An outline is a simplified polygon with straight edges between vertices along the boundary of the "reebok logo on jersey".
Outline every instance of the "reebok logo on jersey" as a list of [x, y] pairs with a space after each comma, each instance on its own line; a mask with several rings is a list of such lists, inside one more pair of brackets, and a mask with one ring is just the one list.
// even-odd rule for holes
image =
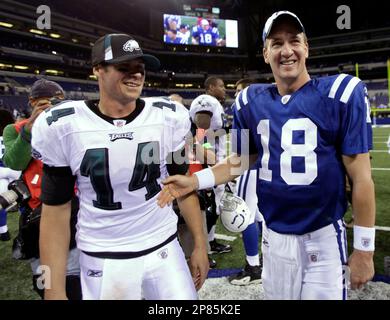
[[102, 271], [96, 270], [88, 270], [87, 272], [87, 276], [92, 277], [102, 277], [103, 273]]
[[158, 254], [161, 259], [166, 259], [168, 256], [168, 249], [163, 249], [165, 250], [160, 251]]
[[135, 132], [128, 132], [126, 133], [119, 133], [109, 134], [110, 140], [112, 142], [113, 142], [120, 139], [124, 139], [133, 140], [133, 133]]
[[141, 50], [139, 45], [137, 41], [133, 40], [128, 40], [123, 46], [123, 50], [126, 52], [133, 52], [135, 50]]

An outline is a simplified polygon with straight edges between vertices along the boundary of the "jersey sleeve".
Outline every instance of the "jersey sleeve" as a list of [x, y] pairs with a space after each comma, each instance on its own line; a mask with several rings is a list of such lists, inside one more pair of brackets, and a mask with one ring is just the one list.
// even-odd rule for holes
[[191, 123], [188, 110], [181, 104], [177, 102], [172, 101], [171, 103], [175, 104], [175, 111], [169, 109], [165, 111], [165, 115], [166, 123], [169, 129], [166, 133], [165, 141], [168, 148], [168, 152], [175, 152], [183, 148], [185, 144], [188, 133], [191, 135]]
[[350, 155], [363, 153], [367, 153], [372, 147], [372, 130], [370, 114], [370, 108], [366, 85], [357, 78], [353, 78], [354, 81], [358, 82], [350, 95], [349, 99], [345, 98], [345, 104], [341, 121], [342, 129], [341, 145], [342, 153], [345, 155]]
[[248, 126], [246, 113], [248, 110], [248, 104], [250, 103], [247, 98], [247, 95], [249, 87], [247, 87], [238, 94], [234, 103], [232, 106], [233, 114], [233, 128], [231, 137], [232, 151], [238, 154], [254, 154], [259, 153], [250, 132], [250, 127]]
[[196, 38], [199, 37], [199, 32], [197, 26], [194, 26], [192, 29], [192, 37]]
[[66, 155], [61, 142], [61, 138], [58, 131], [58, 124], [52, 120], [56, 117], [57, 108], [52, 108], [48, 111], [42, 112], [38, 117], [35, 122], [32, 129], [32, 153], [33, 157], [42, 161], [46, 165], [50, 167], [64, 167], [69, 166]]

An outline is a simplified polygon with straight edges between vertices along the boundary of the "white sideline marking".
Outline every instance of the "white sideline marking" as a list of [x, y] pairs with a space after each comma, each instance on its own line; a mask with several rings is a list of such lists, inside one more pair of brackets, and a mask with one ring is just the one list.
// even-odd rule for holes
[[215, 238], [220, 240], [231, 241], [235, 241], [233, 240], [237, 239], [237, 237], [225, 235], [223, 234], [215, 234]]
[[390, 171], [390, 168], [372, 168], [372, 171]]
[[390, 231], [390, 227], [379, 226], [375, 226], [376, 231], [377, 230], [390, 232], [388, 231]]
[[382, 152], [380, 153], [384, 152], [386, 153], [389, 151], [387, 150], [370, 150], [370, 152], [379, 152], [377, 153]]

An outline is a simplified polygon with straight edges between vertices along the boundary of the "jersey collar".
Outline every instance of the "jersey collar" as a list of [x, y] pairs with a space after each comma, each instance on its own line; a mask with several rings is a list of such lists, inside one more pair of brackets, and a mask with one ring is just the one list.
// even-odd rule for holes
[[116, 126], [116, 123], [120, 120], [126, 121], [125, 125], [131, 122], [141, 113], [144, 108], [145, 104], [144, 100], [141, 99], [137, 99], [136, 102], [136, 109], [127, 116], [122, 118], [114, 118], [106, 115], [102, 113], [101, 112], [98, 107], [99, 101], [100, 100], [86, 100], [85, 103], [90, 109], [92, 111], [98, 116], [104, 120]]

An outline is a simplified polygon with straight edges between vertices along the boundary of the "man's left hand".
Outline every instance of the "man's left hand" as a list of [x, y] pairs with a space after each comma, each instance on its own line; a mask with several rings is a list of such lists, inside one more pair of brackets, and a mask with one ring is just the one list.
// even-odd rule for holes
[[207, 252], [207, 247], [205, 247], [199, 248], [195, 247], [190, 258], [190, 260], [189, 265], [192, 276], [196, 290], [199, 290], [202, 286], [207, 277], [209, 269], [209, 264]]
[[373, 278], [374, 274], [374, 264], [373, 259], [374, 251], [363, 251], [355, 249], [354, 250], [349, 258], [348, 263], [350, 269], [350, 273], [351, 289], [360, 289], [365, 284]]

